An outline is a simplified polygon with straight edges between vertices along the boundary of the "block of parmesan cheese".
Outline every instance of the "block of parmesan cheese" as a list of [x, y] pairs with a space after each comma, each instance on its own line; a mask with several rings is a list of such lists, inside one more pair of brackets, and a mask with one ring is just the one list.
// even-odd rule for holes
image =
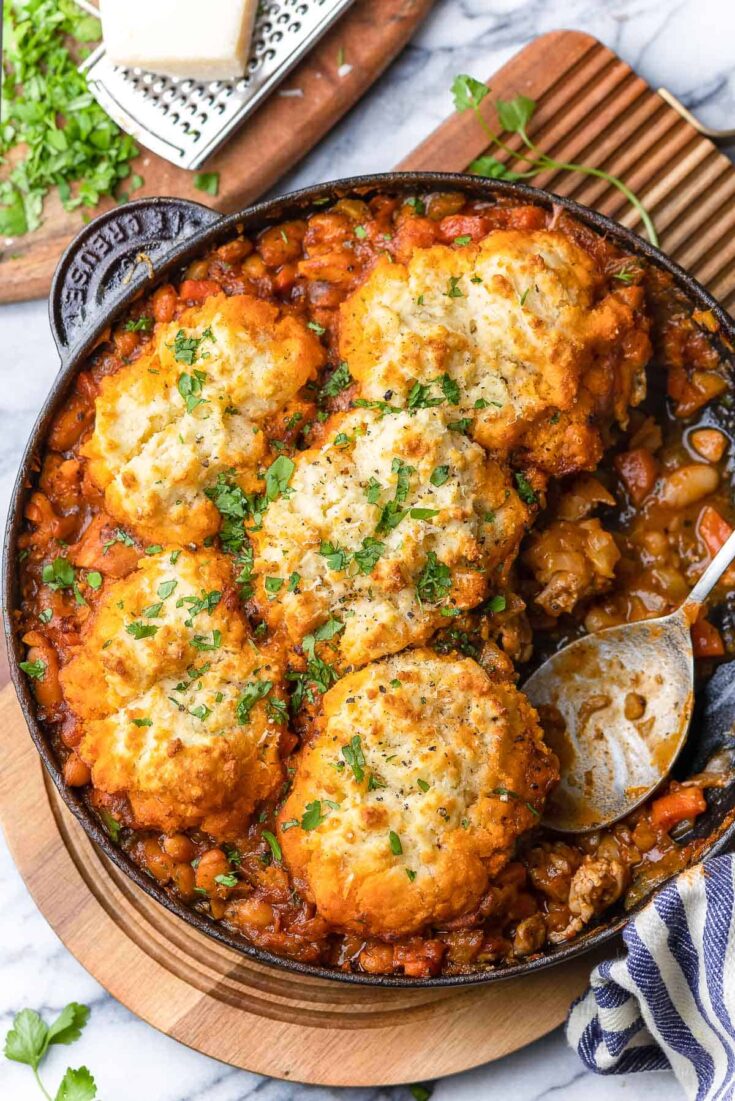
[[244, 75], [258, 0], [190, 0], [101, 0], [100, 7], [104, 43], [109, 59], [120, 66], [141, 68], [169, 76], [193, 79], [199, 81], [236, 79]]

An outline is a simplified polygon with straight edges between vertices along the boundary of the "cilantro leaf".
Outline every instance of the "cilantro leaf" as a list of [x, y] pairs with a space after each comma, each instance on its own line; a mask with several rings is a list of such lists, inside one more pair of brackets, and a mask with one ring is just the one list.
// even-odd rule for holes
[[89, 1007], [73, 1002], [66, 1005], [57, 1018], [48, 1028], [48, 1044], [69, 1044], [77, 1040], [88, 1021], [90, 1013]]
[[194, 176], [194, 184], [195, 188], [203, 192], [212, 196], [217, 196], [219, 189], [220, 174], [217, 172], [210, 172], [206, 173], [199, 173]]
[[266, 497], [269, 502], [275, 501], [280, 496], [286, 494], [290, 480], [295, 470], [295, 462], [286, 456], [282, 455], [277, 457], [267, 470], [265, 478], [266, 484]]
[[491, 90], [485, 83], [479, 81], [467, 74], [461, 74], [454, 78], [451, 88], [455, 109], [459, 111], [477, 108]]
[[357, 782], [361, 782], [364, 778], [365, 758], [362, 748], [360, 735], [354, 735], [348, 744], [341, 747], [341, 753], [345, 761], [352, 770], [354, 777]]
[[308, 831], [316, 828], [326, 819], [322, 812], [321, 800], [315, 800], [305, 805], [306, 806], [301, 819], [301, 828]]
[[537, 503], [537, 496], [531, 484], [522, 472], [516, 471], [514, 476], [519, 496], [524, 503], [531, 504]]
[[485, 178], [498, 179], [517, 180], [523, 178], [523, 173], [518, 173], [514, 172], [505, 164], [491, 155], [484, 155], [470, 162], [469, 169], [470, 172]]
[[246, 683], [236, 706], [236, 715], [239, 726], [246, 725], [250, 722], [252, 710], [258, 702], [266, 697], [273, 687], [273, 682], [269, 680], [254, 680]]
[[14, 1016], [12, 1029], [6, 1034], [4, 1053], [7, 1059], [31, 1066], [35, 1071], [45, 1053], [48, 1045], [48, 1029], [38, 1013], [33, 1010], [25, 1008]]
[[536, 106], [535, 101], [523, 95], [518, 95], [509, 101], [497, 100], [496, 107], [499, 119], [504, 130], [511, 132], [524, 133], [534, 113]]
[[28, 676], [32, 679], [37, 680], [43, 679], [47, 668], [46, 663], [39, 659], [32, 661], [23, 661], [19, 663], [19, 668]]
[[429, 551], [426, 562], [417, 580], [416, 591], [419, 602], [436, 603], [445, 597], [451, 589], [452, 585], [451, 569], [439, 560], [434, 551]]
[[76, 1069], [68, 1068], [57, 1091], [54, 1101], [94, 1101], [97, 1095], [96, 1085], [93, 1077], [87, 1067], [83, 1066]]
[[334, 397], [352, 384], [353, 380], [346, 362], [341, 362], [338, 366], [319, 390], [319, 398], [320, 402], [329, 397]]

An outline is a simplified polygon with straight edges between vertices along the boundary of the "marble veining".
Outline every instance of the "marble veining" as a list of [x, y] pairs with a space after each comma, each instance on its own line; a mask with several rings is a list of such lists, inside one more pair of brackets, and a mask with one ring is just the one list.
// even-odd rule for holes
[[[459, 71], [485, 78], [534, 36], [556, 28], [576, 28], [593, 34], [617, 51], [655, 87], [664, 84], [712, 126], [735, 126], [735, 4], [730, 0], [438, 0], [432, 14], [413, 41], [380, 82], [316, 150], [289, 174], [278, 191], [340, 176], [389, 169], [451, 112], [450, 83]], [[69, 954], [41, 917], [0, 839], [0, 1037], [5, 1035], [14, 1011], [28, 1005], [51, 1017], [70, 999], [87, 1003], [93, 1014], [83, 1038], [71, 1049], [55, 1048], [45, 1065], [45, 1078], [54, 1091], [67, 1065], [87, 1064], [95, 1075], [102, 1101], [243, 1101], [252, 1097], [266, 1101], [409, 1101], [406, 1087], [343, 1090], [298, 1086], [231, 1069], [184, 1047], [135, 1018], [100, 987]], [[474, 1101], [511, 1096], [514, 1101], [633, 1101], [674, 1101], [683, 1096], [671, 1074], [601, 1078], [587, 1073], [558, 1030], [526, 1048], [491, 1065], [436, 1083], [434, 1101]], [[45, 302], [0, 307], [0, 519], [4, 515], [25, 439], [58, 366], [47, 323]], [[41, 1096], [27, 1069], [1, 1060], [0, 1097], [5, 1101], [37, 1101]]]

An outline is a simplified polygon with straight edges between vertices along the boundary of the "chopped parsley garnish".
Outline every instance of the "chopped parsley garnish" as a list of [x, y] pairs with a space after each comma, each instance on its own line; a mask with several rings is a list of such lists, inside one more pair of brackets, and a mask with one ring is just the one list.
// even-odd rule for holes
[[447, 401], [451, 404], [457, 405], [460, 401], [460, 390], [457, 382], [450, 377], [446, 372], [439, 379], [442, 391]]
[[203, 192], [212, 196], [217, 196], [219, 188], [220, 174], [217, 172], [208, 172], [206, 173], [199, 173], [194, 176], [194, 184], [195, 188]]
[[207, 705], [202, 704], [188, 710], [190, 715], [203, 721], [213, 712]]
[[202, 397], [203, 385], [207, 378], [206, 373], [200, 370], [194, 370], [192, 374], [182, 373], [179, 377], [177, 383], [178, 392], [184, 400], [187, 413], [191, 413], [200, 405], [205, 403], [207, 399]]
[[459, 287], [459, 281], [461, 277], [455, 276], [450, 276], [447, 286], [447, 289], [444, 293], [446, 297], [455, 298], [464, 297], [464, 293]]
[[430, 483], [436, 487], [439, 487], [445, 484], [449, 477], [449, 465], [443, 465], [435, 468], [430, 477]]
[[318, 335], [323, 335], [326, 331], [325, 327], [321, 326], [321, 325], [314, 321], [307, 322], [307, 327], [313, 331]]
[[32, 661], [23, 661], [19, 663], [19, 667], [26, 675], [35, 680], [40, 680], [44, 677], [47, 667], [46, 663], [39, 659]]
[[451, 571], [449, 567], [440, 561], [434, 551], [428, 551], [427, 560], [417, 580], [416, 589], [417, 596], [420, 603], [437, 603], [445, 597], [451, 589], [452, 585]]
[[280, 863], [282, 860], [282, 851], [279, 842], [273, 833], [268, 830], [262, 830], [262, 836], [269, 846], [272, 856], [275, 861]]
[[431, 389], [433, 383], [423, 384], [417, 380], [413, 384], [407, 396], [407, 409], [412, 410], [423, 408], [430, 408], [443, 404], [445, 397], [432, 396]]
[[526, 300], [531, 288], [527, 287], [519, 298], [519, 304], [522, 308], [525, 304]]
[[401, 840], [399, 836], [393, 831], [389, 831], [389, 839], [391, 851], [394, 855], [403, 855], [403, 850]]
[[362, 748], [360, 735], [354, 735], [347, 745], [342, 746], [341, 753], [346, 763], [352, 770], [355, 779], [358, 783], [364, 780], [365, 758]]
[[251, 502], [239, 485], [224, 474], [220, 474], [215, 485], [205, 489], [205, 494], [213, 503], [224, 520], [220, 532], [220, 542], [225, 549], [236, 555], [242, 548], [245, 540], [244, 520], [251, 514]]
[[463, 246], [470, 244], [472, 239], [470, 235], [460, 235], [454, 239], [454, 244], [458, 245]]
[[350, 557], [349, 552], [330, 542], [321, 542], [319, 554], [324, 557], [329, 568], [336, 571], [342, 571], [346, 569], [349, 563]]
[[302, 829], [308, 831], [315, 829], [326, 819], [322, 813], [321, 800], [315, 800], [307, 804], [303, 813], [300, 824]]
[[288, 592], [294, 592], [297, 588], [298, 585], [301, 579], [301, 575], [295, 571], [291, 573], [291, 574], [288, 580], [288, 584], [287, 589]]
[[146, 618], [155, 618], [160, 616], [163, 606], [162, 602], [158, 602], [143, 609], [141, 614]]
[[446, 654], [456, 650], [465, 656], [476, 658], [480, 657], [480, 647], [475, 645], [467, 632], [454, 628], [449, 628], [441, 634], [434, 644], [434, 648], [438, 653]]
[[67, 212], [82, 206], [93, 208], [103, 196], [112, 195], [122, 180], [130, 176], [131, 162], [139, 151], [133, 139], [122, 131], [92, 96], [85, 77], [76, 67], [102, 35], [99, 20], [67, 0], [6, 0], [3, 11], [3, 53], [2, 126], [0, 130], [0, 158], [9, 170], [0, 186], [0, 236], [16, 237], [35, 230], [41, 224], [45, 196], [54, 187]]
[[467, 418], [465, 417], [448, 423], [446, 427], [450, 430], [466, 434], [470, 428], [472, 424], [471, 418]]
[[267, 470], [265, 475], [266, 489], [266, 497], [269, 502], [275, 501], [279, 496], [287, 494], [289, 483], [295, 469], [295, 462], [286, 456], [282, 455], [277, 457]]
[[153, 724], [151, 719], [147, 717], [143, 718], [135, 718], [131, 720], [136, 727], [143, 728], [151, 727]]
[[45, 624], [49, 623], [53, 617], [53, 612], [51, 608], [45, 608], [40, 612], [38, 617], [40, 621]]
[[221, 644], [221, 631], [216, 629], [212, 633], [211, 641], [204, 635], [194, 635], [191, 641], [191, 645], [198, 651], [212, 651], [218, 649]]
[[125, 331], [130, 331], [134, 332], [141, 331], [147, 332], [152, 330], [153, 326], [153, 318], [148, 316], [143, 315], [135, 319], [129, 319], [125, 325]]
[[206, 328], [200, 337], [187, 336], [184, 329], [180, 329], [176, 334], [172, 345], [176, 362], [182, 363], [188, 366], [192, 366], [200, 359], [208, 358], [209, 353], [199, 351], [204, 340], [214, 341], [214, 336], [210, 328]]
[[408, 878], [410, 882], [414, 881], [417, 873], [413, 869], [406, 868], [405, 870]]
[[415, 473], [415, 468], [403, 462], [400, 458], [395, 457], [392, 462], [391, 468], [392, 472], [397, 474], [395, 493], [394, 499], [388, 502], [383, 508], [376, 529], [376, 534], [387, 534], [396, 527], [406, 515], [408, 510], [401, 507], [405, 501], [409, 491], [411, 474]]
[[225, 887], [230, 888], [237, 886], [238, 882], [238, 877], [232, 873], [228, 873], [226, 874], [219, 874], [214, 877], [214, 881], [218, 884]]
[[537, 503], [537, 498], [533, 488], [523, 473], [515, 471], [514, 476], [519, 496], [524, 503], [531, 504]]
[[121, 824], [105, 809], [101, 809], [99, 812], [106, 830], [115, 844], [119, 843], [119, 836], [122, 830]]
[[264, 580], [264, 586], [267, 593], [273, 598], [281, 589], [284, 583], [284, 579], [276, 577], [266, 577]]
[[340, 633], [344, 628], [344, 623], [330, 616], [315, 632], [304, 637], [302, 644], [303, 650], [309, 657], [313, 658], [315, 653], [315, 643], [323, 641], [330, 641]]
[[68, 588], [73, 588], [75, 583], [75, 575], [73, 567], [66, 558], [58, 557], [52, 563], [44, 566], [42, 572], [42, 579], [43, 583], [53, 590], [62, 590]]
[[148, 556], [153, 556], [157, 554], [162, 552], [163, 548], [162, 544], [152, 544], [145, 548], [145, 552], [144, 553]]
[[98, 571], [91, 571], [87, 573], [86, 578], [87, 583], [93, 590], [97, 590], [101, 587], [103, 580], [101, 573]]
[[354, 553], [354, 560], [361, 574], [369, 574], [374, 568], [380, 558], [386, 549], [385, 543], [373, 537], [367, 537], [363, 539], [362, 548]]
[[115, 542], [119, 542], [125, 546], [134, 547], [135, 543], [131, 536], [121, 528], [117, 528], [113, 533], [113, 537], [109, 540], [103, 543], [103, 554], [106, 554], [110, 547], [114, 545]]
[[507, 603], [505, 596], [501, 595], [496, 595], [485, 602], [482, 609], [494, 614], [506, 611]]
[[379, 482], [373, 477], [371, 477], [365, 490], [365, 492], [368, 502], [372, 504], [377, 504], [383, 490]]
[[157, 595], [163, 600], [167, 599], [176, 589], [178, 582], [175, 580], [170, 580], [161, 583], [158, 587], [157, 591]]
[[268, 695], [272, 688], [273, 682], [269, 680], [254, 680], [246, 683], [236, 706], [236, 715], [239, 726], [249, 724], [254, 706]]
[[422, 792], [427, 792], [430, 787], [429, 783], [424, 780], [420, 778], [417, 781], [417, 785]]
[[140, 640], [152, 637], [158, 632], [159, 627], [152, 624], [144, 624], [138, 621], [134, 621], [126, 625], [125, 631], [132, 636], [135, 640]]
[[413, 209], [415, 214], [420, 215], [424, 215], [426, 212], [426, 207], [424, 201], [420, 198], [411, 196], [405, 199], [405, 205], [409, 206]]
[[353, 380], [346, 362], [341, 362], [337, 368], [332, 372], [329, 378], [319, 390], [319, 400], [322, 401], [326, 398], [336, 396], [345, 389], [352, 384]]
[[530, 802], [523, 800], [519, 794], [512, 790], [505, 787], [497, 787], [490, 790], [492, 794], [497, 795], [501, 800], [506, 802], [511, 799], [522, 802], [536, 817], [540, 817], [540, 813]]
[[410, 517], [414, 519], [425, 520], [430, 519], [439, 514], [440, 510], [420, 507], [415, 507], [410, 510]]
[[357, 225], [354, 230], [355, 236], [360, 239], [364, 239], [367, 235], [367, 231], [363, 225]]

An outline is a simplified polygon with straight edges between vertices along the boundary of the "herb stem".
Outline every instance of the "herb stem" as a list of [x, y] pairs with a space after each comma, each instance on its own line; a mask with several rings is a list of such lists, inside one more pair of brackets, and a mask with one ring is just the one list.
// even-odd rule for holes
[[[561, 171], [575, 171], [593, 177], [602, 179], [614, 186], [620, 192], [639, 214], [651, 243], [655, 246], [659, 247], [659, 239], [651, 218], [643, 204], [634, 192], [618, 177], [604, 170], [572, 162], [560, 162], [544, 153], [528, 136], [524, 128], [520, 128], [518, 132], [526, 145], [538, 158], [537, 163], [543, 163], [544, 167]], [[527, 160], [530, 158], [522, 157]]]
[[50, 1095], [45, 1088], [39, 1076], [37, 1068], [32, 1068], [35, 1079], [40, 1089], [47, 1101], [53, 1101]]

